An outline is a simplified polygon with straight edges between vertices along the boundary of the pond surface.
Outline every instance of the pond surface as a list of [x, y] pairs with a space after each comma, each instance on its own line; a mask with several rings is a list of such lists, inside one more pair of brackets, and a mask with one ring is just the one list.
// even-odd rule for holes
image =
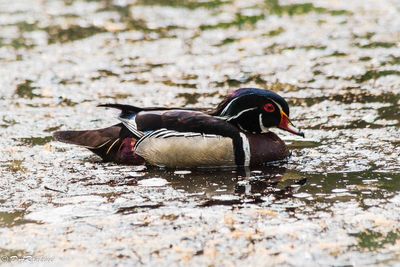
[[[11, 6], [8, 1], [0, 0], [0, 240], [0, 257], [4, 263], [27, 257], [38, 262], [55, 265], [114, 265], [119, 264], [168, 265], [244, 265], [255, 266], [276, 265], [383, 266], [400, 264], [400, 5], [396, 0], [371, 1], [237, 0], [196, 1], [184, 0], [107, 0], [97, 1], [53, 0], [45, 1], [15, 0]], [[123, 166], [102, 162], [87, 150], [52, 141], [52, 132], [62, 129], [86, 129], [108, 126], [116, 121], [116, 113], [96, 107], [100, 103], [118, 102], [146, 106], [177, 106], [208, 107], [216, 105], [230, 90], [251, 86], [273, 89], [290, 102], [292, 120], [307, 134], [304, 140], [276, 130], [289, 146], [293, 155], [286, 161], [259, 168], [240, 170], [162, 170], [155, 168]]]

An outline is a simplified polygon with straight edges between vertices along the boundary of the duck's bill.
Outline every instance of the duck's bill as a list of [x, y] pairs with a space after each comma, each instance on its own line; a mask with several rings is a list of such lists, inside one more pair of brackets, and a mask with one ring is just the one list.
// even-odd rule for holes
[[304, 138], [305, 137], [304, 133], [300, 131], [300, 130], [296, 128], [290, 120], [288, 116], [283, 112], [281, 112], [281, 120], [279, 126], [278, 124], [278, 128], [282, 129], [283, 130], [287, 131], [293, 134], [301, 136]]

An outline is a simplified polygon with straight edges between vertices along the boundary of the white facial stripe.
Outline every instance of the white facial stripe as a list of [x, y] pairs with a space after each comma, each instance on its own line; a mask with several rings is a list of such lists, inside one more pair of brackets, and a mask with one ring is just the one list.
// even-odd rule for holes
[[268, 128], [263, 125], [262, 118], [262, 114], [260, 114], [259, 117], [259, 125], [262, 133], [264, 133], [269, 132], [269, 128]]
[[214, 117], [222, 120], [226, 120], [230, 118], [219, 116], [214, 116]]
[[281, 113], [282, 113], [283, 110], [280, 104], [277, 103], [277, 102], [270, 98], [267, 98], [270, 100], [275, 103], [278, 107]]
[[244, 166], [249, 166], [251, 157], [250, 148], [249, 140], [248, 139], [244, 133], [240, 133], [241, 139], [242, 137], [243, 146], [243, 150], [245, 154], [245, 159]]
[[237, 98], [233, 100], [222, 110], [223, 111], [219, 114], [222, 116], [226, 113], [229, 108], [238, 98]]
[[237, 126], [244, 132], [247, 132], [247, 130], [245, 130], [238, 122]]
[[244, 113], [250, 111], [258, 109], [256, 108], [258, 107], [254, 107], [252, 108], [251, 108], [243, 110], [234, 116], [228, 118], [227, 121], [229, 121], [233, 119], [235, 119], [239, 117]]

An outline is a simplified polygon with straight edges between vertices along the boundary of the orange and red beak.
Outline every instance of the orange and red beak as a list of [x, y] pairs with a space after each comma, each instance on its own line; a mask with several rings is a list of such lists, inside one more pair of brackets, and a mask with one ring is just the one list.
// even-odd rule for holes
[[296, 135], [302, 136], [303, 138], [305, 137], [303, 132], [296, 128], [285, 113], [286, 112], [281, 111], [281, 120], [278, 126], [278, 128], [289, 132]]

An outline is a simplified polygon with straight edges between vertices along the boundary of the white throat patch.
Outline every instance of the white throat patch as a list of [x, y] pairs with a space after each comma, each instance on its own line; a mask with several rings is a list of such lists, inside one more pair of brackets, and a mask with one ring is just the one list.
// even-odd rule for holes
[[268, 128], [263, 125], [262, 118], [262, 114], [260, 114], [259, 117], [259, 125], [262, 133], [264, 133], [269, 132], [269, 128]]

